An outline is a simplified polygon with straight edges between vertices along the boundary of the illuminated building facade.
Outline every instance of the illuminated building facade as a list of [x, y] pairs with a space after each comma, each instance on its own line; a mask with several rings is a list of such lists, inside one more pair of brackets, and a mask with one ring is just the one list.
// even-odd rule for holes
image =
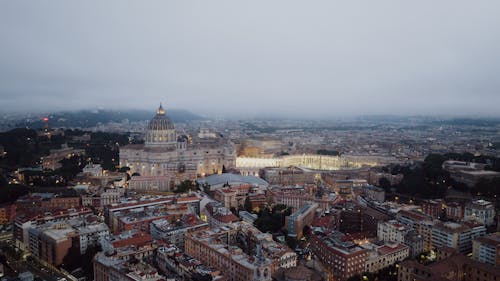
[[200, 176], [204, 176], [208, 174], [215, 174], [222, 173], [223, 167], [230, 169], [235, 167], [236, 158], [235, 149], [230, 141], [215, 133], [209, 133], [205, 129], [195, 136], [178, 135], [175, 129], [174, 123], [170, 119], [161, 105], [160, 105], [154, 118], [149, 122], [145, 138], [145, 144], [132, 144], [120, 148], [120, 167], [130, 167], [130, 173], [151, 177], [166, 177], [168, 180], [168, 186], [167, 190], [171, 189], [177, 184], [184, 180], [193, 180]]

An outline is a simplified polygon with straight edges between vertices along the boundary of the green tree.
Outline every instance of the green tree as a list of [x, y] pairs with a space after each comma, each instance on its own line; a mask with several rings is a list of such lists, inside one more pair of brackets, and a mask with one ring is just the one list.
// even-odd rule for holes
[[176, 193], [180, 193], [189, 192], [187, 191], [195, 190], [196, 188], [195, 184], [190, 180], [184, 180], [178, 185], [176, 187], [174, 191]]
[[379, 179], [379, 187], [383, 188], [386, 192], [390, 190], [391, 186], [391, 184], [389, 180], [385, 177], [383, 177]]

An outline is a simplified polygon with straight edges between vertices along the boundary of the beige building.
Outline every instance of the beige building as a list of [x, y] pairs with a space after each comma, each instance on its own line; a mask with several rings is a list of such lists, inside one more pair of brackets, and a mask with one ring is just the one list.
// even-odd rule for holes
[[434, 248], [441, 247], [449, 247], [454, 249], [461, 253], [466, 254], [471, 251], [472, 247], [472, 242], [475, 238], [483, 236], [486, 234], [486, 229], [484, 225], [480, 224], [471, 223], [471, 222], [466, 223], [442, 222], [438, 221], [433, 225], [432, 232], [432, 245]]
[[148, 191], [168, 191], [171, 189], [170, 178], [167, 176], [132, 176], [129, 182], [128, 188], [130, 189]]
[[500, 233], [493, 233], [482, 237], [476, 238], [473, 242], [472, 258], [480, 262], [486, 263], [497, 266], [500, 266]]
[[[207, 265], [219, 269], [228, 280], [245, 281], [271, 280], [271, 274], [279, 268], [287, 268], [296, 266], [297, 258], [295, 253], [284, 246], [273, 241], [270, 234], [262, 233], [250, 224], [243, 222], [238, 222], [219, 227], [214, 228], [207, 230], [202, 230], [185, 234], [185, 253]], [[241, 241], [248, 241], [242, 244]]]
[[391, 220], [386, 222], [378, 222], [377, 229], [377, 236], [379, 240], [386, 242], [391, 242], [404, 243], [406, 234], [409, 232], [410, 228], [407, 226], [400, 223], [395, 220]]
[[432, 237], [434, 222], [431, 217], [423, 213], [418, 212], [414, 211], [409, 211], [403, 210], [399, 211], [396, 217], [398, 221], [406, 225], [417, 232], [423, 239], [423, 245], [424, 251], [428, 251], [432, 249], [433, 246], [432, 241]]
[[230, 141], [217, 134], [207, 132], [207, 130], [202, 130], [197, 136], [192, 136], [178, 135], [175, 129], [174, 124], [160, 105], [155, 116], [149, 123], [145, 138], [145, 144], [128, 145], [120, 148], [120, 167], [129, 167], [131, 175], [135, 173], [141, 176], [158, 176], [167, 177], [169, 189], [171, 189], [177, 184], [184, 180], [194, 180], [198, 177], [213, 174], [221, 173], [224, 168], [230, 169], [235, 167], [236, 156], [234, 147]]
[[376, 272], [391, 265], [403, 260], [409, 256], [409, 247], [405, 245], [396, 243], [389, 243], [377, 247], [371, 251], [365, 263], [365, 268], [366, 272]]

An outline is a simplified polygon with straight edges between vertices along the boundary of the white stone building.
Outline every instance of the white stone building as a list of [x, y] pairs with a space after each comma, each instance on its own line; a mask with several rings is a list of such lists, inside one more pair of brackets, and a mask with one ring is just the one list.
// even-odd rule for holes
[[475, 220], [488, 226], [494, 224], [495, 210], [494, 206], [491, 202], [483, 200], [475, 200], [466, 205], [465, 212], [464, 216], [466, 220]]
[[388, 243], [381, 246], [376, 247], [370, 251], [368, 257], [365, 262], [365, 272], [376, 272], [391, 265], [403, 260], [409, 256], [409, 247], [403, 244], [393, 243]]
[[138, 144], [128, 145], [120, 148], [120, 167], [129, 167], [131, 175], [135, 173], [144, 176], [163, 176], [168, 178], [170, 190], [177, 184], [184, 180], [194, 180], [198, 177], [202, 177], [206, 175], [221, 173], [224, 167], [230, 169], [235, 167], [236, 155], [233, 144], [228, 140], [218, 134], [210, 134], [205, 131], [199, 134], [193, 136], [183, 135], [178, 135], [175, 129], [174, 124], [160, 105], [155, 116], [149, 123], [145, 138], [145, 144]]
[[405, 235], [407, 234], [410, 229], [409, 227], [395, 220], [391, 220], [386, 222], [378, 222], [377, 231], [377, 235], [379, 240], [386, 242], [391, 242], [404, 243], [405, 239]]

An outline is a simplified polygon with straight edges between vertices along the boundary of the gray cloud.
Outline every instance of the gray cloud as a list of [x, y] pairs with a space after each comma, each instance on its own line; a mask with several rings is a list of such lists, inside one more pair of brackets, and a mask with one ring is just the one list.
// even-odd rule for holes
[[349, 114], [449, 114], [498, 115], [500, 107], [500, 22], [498, 1], [372, 1], [368, 3], [353, 1], [282, 1], [4, 1], [0, 2], [0, 110], [6, 111], [32, 109], [73, 109], [93, 107], [118, 108], [153, 108], [162, 100], [171, 108], [182, 108], [213, 115], [275, 115], [325, 117]]

